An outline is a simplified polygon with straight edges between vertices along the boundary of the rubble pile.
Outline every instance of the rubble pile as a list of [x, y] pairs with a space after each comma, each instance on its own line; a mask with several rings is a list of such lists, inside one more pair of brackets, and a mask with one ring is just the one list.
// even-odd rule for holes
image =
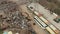
[[21, 34], [26, 34], [24, 33], [28, 34], [29, 31], [30, 33], [31, 34], [31, 33], [33, 30], [31, 26], [28, 22], [32, 20], [28, 18], [29, 16], [25, 13], [27, 16], [26, 16], [21, 12], [19, 11], [18, 6], [17, 4], [11, 1], [4, 1], [2, 0], [0, 3], [0, 29], [6, 30], [10, 30], [14, 32], [19, 32]]

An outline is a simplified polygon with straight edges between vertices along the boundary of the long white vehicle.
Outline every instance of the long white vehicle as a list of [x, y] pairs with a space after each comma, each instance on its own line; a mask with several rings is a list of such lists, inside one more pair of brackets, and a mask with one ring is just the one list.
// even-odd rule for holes
[[52, 14], [57, 17], [59, 16], [55, 13]]
[[35, 23], [39, 25], [41, 28], [46, 29], [41, 25], [43, 24], [40, 24], [38, 20], [34, 18]]
[[46, 30], [51, 34], [55, 34], [55, 33], [50, 27], [46, 27]]
[[42, 15], [43, 14], [39, 14], [41, 13], [35, 11], [34, 13], [38, 16], [39, 16], [39, 18], [45, 22], [47, 24], [49, 24], [49, 21], [45, 19]]
[[40, 17], [34, 16], [34, 19], [37, 19], [34, 21], [38, 21], [38, 25], [39, 23], [44, 30], [47, 26], [41, 19], [38, 18]]
[[57, 34], [60, 32], [56, 27], [51, 24], [52, 25], [49, 25], [52, 30]]

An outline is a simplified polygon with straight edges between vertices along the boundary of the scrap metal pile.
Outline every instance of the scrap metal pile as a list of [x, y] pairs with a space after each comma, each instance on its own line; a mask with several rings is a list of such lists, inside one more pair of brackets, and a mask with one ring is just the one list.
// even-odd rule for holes
[[[29, 16], [25, 13], [27, 16], [26, 16], [21, 12], [19, 11], [18, 6], [15, 2], [10, 1], [0, 0], [0, 29], [5, 30], [9, 30], [15, 32], [19, 32], [21, 34], [31, 34], [33, 32], [34, 32], [31, 26], [28, 22], [32, 20], [28, 18]], [[29, 33], [29, 32], [30, 32], [31, 33]]]

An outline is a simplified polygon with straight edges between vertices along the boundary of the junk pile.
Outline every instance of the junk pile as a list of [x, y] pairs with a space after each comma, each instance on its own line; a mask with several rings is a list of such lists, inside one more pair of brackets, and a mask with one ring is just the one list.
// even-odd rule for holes
[[6, 0], [0, 0], [0, 30], [1, 28], [4, 32], [4, 30], [12, 31], [13, 33], [14, 34], [17, 32], [19, 32], [19, 34], [30, 34], [35, 33], [31, 26], [28, 22], [32, 20], [27, 17], [29, 17], [28, 14], [24, 13], [28, 16], [25, 16], [21, 11], [20, 12], [18, 8], [19, 6], [14, 2]]

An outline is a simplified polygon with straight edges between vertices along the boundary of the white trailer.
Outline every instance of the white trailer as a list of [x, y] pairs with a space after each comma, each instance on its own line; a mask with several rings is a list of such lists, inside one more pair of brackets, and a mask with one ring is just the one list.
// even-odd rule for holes
[[42, 15], [42, 14], [39, 13], [35, 11], [34, 13], [38, 16], [39, 16], [39, 18], [45, 22], [47, 25], [49, 22], [49, 21], [45, 19]]
[[55, 13], [52, 14], [56, 17], [57, 17], [59, 16]]
[[60, 32], [56, 27], [51, 24], [52, 25], [49, 25], [52, 30], [58, 34]]
[[55, 34], [55, 33], [50, 27], [46, 27], [46, 30], [51, 34]]

